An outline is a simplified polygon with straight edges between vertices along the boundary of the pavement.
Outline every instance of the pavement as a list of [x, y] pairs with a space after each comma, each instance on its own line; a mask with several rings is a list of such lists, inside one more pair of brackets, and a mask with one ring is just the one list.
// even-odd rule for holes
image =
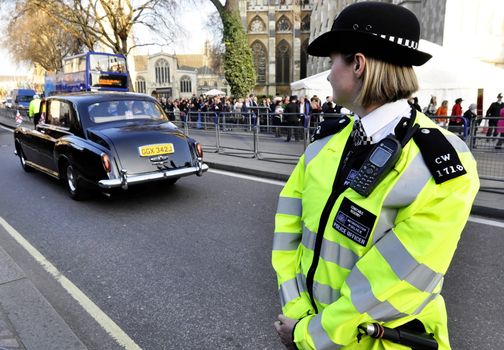
[[[62, 350], [87, 349], [58, 313], [37, 289], [30, 279], [29, 274], [22, 270], [4, 248], [0, 246], [0, 350], [6, 349], [41, 350]], [[287, 180], [295, 165], [292, 160], [261, 160], [253, 158], [246, 154], [241, 155], [221, 153], [206, 151], [204, 157], [205, 161], [211, 168], [282, 181]], [[471, 214], [499, 220], [504, 220], [504, 182], [482, 180], [480, 190], [472, 207]], [[4, 227], [0, 225], [0, 231], [6, 231]]]

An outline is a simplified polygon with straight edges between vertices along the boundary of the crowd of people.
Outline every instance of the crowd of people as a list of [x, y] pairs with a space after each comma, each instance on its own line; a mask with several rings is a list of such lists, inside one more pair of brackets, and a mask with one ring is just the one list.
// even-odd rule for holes
[[[208, 96], [202, 95], [198, 97], [194, 95], [190, 98], [184, 98], [172, 100], [163, 97], [158, 100], [171, 121], [179, 120], [185, 123], [191, 113], [193, 122], [198, 113], [214, 112], [219, 113], [229, 113], [233, 123], [239, 123], [235, 115], [240, 115], [242, 119], [248, 114], [252, 116], [253, 120], [257, 117], [261, 117], [261, 124], [265, 123], [262, 117], [271, 116], [270, 122], [274, 127], [275, 137], [281, 137], [282, 125], [291, 128], [285, 128], [286, 142], [290, 141], [293, 135], [295, 140], [300, 140], [300, 133], [295, 131], [293, 127], [306, 126], [316, 126], [320, 120], [320, 116], [324, 114], [341, 113], [350, 113], [334, 103], [331, 96], [327, 96], [323, 102], [317, 95], [311, 96], [282, 96], [278, 95], [272, 98], [266, 96], [258, 98], [254, 93], [245, 98], [234, 98], [227, 96]], [[461, 136], [468, 132], [473, 123], [474, 136], [482, 121], [482, 115], [477, 116], [476, 103], [471, 103], [465, 111], [462, 105], [463, 99], [457, 97], [450, 111], [448, 100], [443, 100], [439, 106], [436, 96], [431, 96], [429, 104], [423, 108], [419, 105], [417, 97], [412, 97], [408, 101], [412, 107], [432, 118], [438, 124]], [[501, 135], [495, 148], [502, 148], [504, 133], [504, 119], [498, 127], [498, 119], [490, 119], [486, 134], [489, 140]], [[499, 111], [504, 107], [502, 100], [502, 94], [498, 94], [496, 102], [492, 103], [484, 117], [491, 118], [503, 117], [504, 112]]]
[[202, 95], [198, 97], [194, 95], [190, 98], [170, 100], [163, 97], [158, 100], [171, 121], [180, 120], [184, 122], [188, 121], [188, 115], [193, 122], [198, 114], [204, 114], [209, 112], [223, 114], [229, 113], [229, 121], [238, 123], [249, 114], [254, 122], [258, 116], [261, 120], [261, 124], [265, 124], [265, 118], [272, 117], [269, 121], [274, 127], [275, 137], [281, 137], [282, 126], [287, 126], [292, 128], [285, 128], [286, 142], [290, 141], [293, 135], [296, 141], [300, 139], [300, 132], [293, 131], [294, 127], [307, 126], [316, 126], [320, 120], [320, 114], [326, 114], [341, 113], [341, 106], [336, 105], [328, 95], [323, 103], [316, 94], [312, 97], [282, 96], [278, 95], [273, 98], [266, 97], [258, 98], [255, 94], [251, 94], [246, 98], [232, 98], [227, 96], [221, 97], [206, 96]]
[[[441, 126], [446, 127], [452, 132], [461, 136], [473, 127], [473, 136], [475, 136], [482, 122], [483, 115], [477, 115], [477, 107], [476, 103], [470, 103], [465, 112], [462, 104], [463, 98], [456, 98], [450, 112], [448, 100], [443, 100], [439, 107], [436, 96], [432, 96], [428, 105], [422, 109], [418, 103], [418, 97], [413, 97], [408, 100], [411, 106], [431, 117]], [[504, 103], [502, 100], [503, 95], [500, 92], [497, 97], [497, 101], [491, 104], [484, 117], [489, 118], [487, 132], [486, 130], [487, 142], [498, 137], [500, 133], [500, 137], [495, 147], [497, 150], [502, 148], [504, 133], [504, 119], [501, 118], [504, 116]], [[477, 146], [473, 141], [473, 147]]]

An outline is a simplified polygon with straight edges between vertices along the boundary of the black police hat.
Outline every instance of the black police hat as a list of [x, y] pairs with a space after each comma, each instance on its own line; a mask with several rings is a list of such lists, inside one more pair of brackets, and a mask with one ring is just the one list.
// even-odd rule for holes
[[413, 66], [423, 65], [433, 56], [429, 54], [418, 50], [420, 35], [420, 26], [417, 18], [412, 12], [401, 6], [379, 2], [361, 2], [347, 6], [334, 20], [331, 30], [321, 35], [309, 44], [307, 51], [312, 56], [329, 56], [333, 52], [346, 53], [355, 53], [360, 52], [368, 56], [398, 65]]

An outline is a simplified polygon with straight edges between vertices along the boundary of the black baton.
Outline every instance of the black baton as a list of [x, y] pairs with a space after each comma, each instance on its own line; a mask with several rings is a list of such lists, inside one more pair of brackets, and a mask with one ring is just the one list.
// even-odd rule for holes
[[402, 329], [399, 327], [394, 329], [385, 327], [377, 323], [373, 323], [358, 327], [358, 340], [360, 341], [363, 335], [370, 335], [372, 338], [388, 340], [395, 343], [411, 347], [414, 350], [438, 350], [438, 344], [432, 334], [422, 333], [418, 333], [410, 330]]

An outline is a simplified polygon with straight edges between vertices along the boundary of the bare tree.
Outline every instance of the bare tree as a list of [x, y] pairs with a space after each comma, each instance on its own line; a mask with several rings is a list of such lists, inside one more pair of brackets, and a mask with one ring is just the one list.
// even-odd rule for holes
[[[79, 0], [15, 0], [19, 13], [29, 13], [31, 18], [35, 18], [32, 14], [37, 13], [36, 21], [48, 19], [54, 24], [48, 27], [47, 32], [52, 29], [71, 35], [75, 41], [91, 50], [99, 44], [115, 53], [127, 56], [134, 47], [149, 45], [167, 45], [172, 43], [177, 31], [176, 20], [177, 0], [89, 0], [85, 1]], [[135, 26], [143, 26], [157, 35], [160, 41], [135, 44], [130, 41]], [[62, 42], [56, 38], [52, 38], [56, 40], [54, 46]], [[7, 0], [0, 0], [0, 3], [7, 3]], [[130, 78], [129, 87], [133, 86]], [[37, 31], [33, 35], [38, 36]], [[45, 50], [50, 49], [46, 45]]]
[[[81, 49], [82, 44], [79, 40], [66, 31], [59, 27], [52, 19], [42, 15], [38, 10], [27, 5], [17, 3], [13, 12], [17, 15], [10, 18], [5, 30], [5, 34], [0, 43], [8, 50], [15, 60], [25, 62], [29, 62], [37, 64], [48, 71], [53, 71], [61, 68], [63, 57], [69, 55], [78, 53]], [[36, 22], [32, 18], [37, 18]]]
[[[177, 30], [176, 25], [176, 11], [178, 6], [176, 0], [145, 0], [141, 1], [125, 0], [91, 0], [87, 1], [75, 0], [25, 0], [40, 10], [78, 38], [83, 44], [89, 47], [95, 43], [99, 43], [115, 53], [128, 55], [132, 48], [136, 46], [158, 44], [167, 45], [173, 42], [173, 37]], [[163, 43], [146, 43], [130, 45], [129, 40], [132, 36], [134, 26], [143, 26], [155, 33], [160, 37]]]

